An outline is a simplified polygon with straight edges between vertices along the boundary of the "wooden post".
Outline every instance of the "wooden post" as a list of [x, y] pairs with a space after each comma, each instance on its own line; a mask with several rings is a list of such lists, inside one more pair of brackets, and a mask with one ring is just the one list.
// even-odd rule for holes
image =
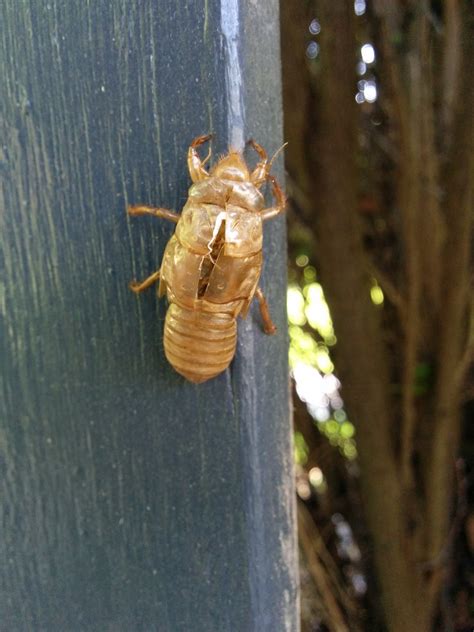
[[213, 131], [219, 152], [252, 136], [272, 153], [282, 143], [278, 11], [277, 0], [241, 3], [236, 0], [81, 2], [4, 0], [1, 7], [0, 64], [3, 88], [0, 106], [0, 246], [1, 250], [0, 321], [1, 400], [0, 405], [0, 627], [6, 630], [211, 632], [296, 631], [298, 627], [291, 442], [289, 420], [285, 295], [286, 275], [284, 218], [266, 226], [263, 284], [278, 331], [275, 337], [264, 336], [256, 310], [239, 326], [238, 354], [230, 370], [208, 383], [193, 386], [175, 373], [163, 358], [162, 331], [166, 304], [151, 291], [137, 299], [126, 287], [132, 277], [142, 278], [158, 267], [172, 227], [165, 222], [126, 218], [126, 203], [144, 202], [181, 210], [189, 184], [184, 161], [192, 137]]

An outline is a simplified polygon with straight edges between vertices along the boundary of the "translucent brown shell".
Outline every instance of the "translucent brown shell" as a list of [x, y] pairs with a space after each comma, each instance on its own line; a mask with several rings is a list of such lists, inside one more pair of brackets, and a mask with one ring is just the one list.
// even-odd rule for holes
[[[141, 283], [133, 282], [129, 287], [138, 294], [159, 280], [159, 295], [166, 295], [170, 304], [165, 321], [164, 340], [165, 355], [176, 371], [193, 383], [203, 382], [216, 376], [228, 367], [235, 353], [237, 331], [236, 318], [240, 315], [245, 317], [253, 297], [258, 299], [265, 332], [271, 334], [277, 330], [270, 317], [266, 301], [258, 285], [262, 267], [263, 221], [276, 216], [284, 210], [286, 200], [281, 188], [270, 172], [271, 164], [264, 149], [253, 140], [249, 142], [259, 156], [259, 161], [251, 172], [241, 153], [233, 150], [220, 158], [208, 172], [205, 167], [210, 155], [203, 162], [196, 149], [209, 139], [209, 135], [196, 138], [188, 149], [188, 168], [193, 184], [189, 190], [188, 199], [180, 215], [166, 209], [140, 205], [127, 207], [130, 215], [149, 215], [170, 220], [177, 224], [175, 232], [166, 246], [161, 268]], [[271, 182], [276, 205], [266, 208], [260, 188], [267, 179]]]

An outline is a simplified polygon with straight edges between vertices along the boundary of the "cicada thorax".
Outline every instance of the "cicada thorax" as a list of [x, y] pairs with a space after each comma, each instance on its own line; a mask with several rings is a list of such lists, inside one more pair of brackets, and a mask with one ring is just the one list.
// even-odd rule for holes
[[167, 359], [179, 373], [194, 382], [202, 382], [221, 373], [230, 364], [235, 352], [237, 330], [236, 318], [239, 314], [245, 317], [258, 284], [262, 265], [262, 220], [258, 212], [263, 206], [263, 196], [250, 182], [227, 182], [214, 177], [192, 186], [175, 233], [165, 249], [161, 271], [160, 294], [166, 293], [170, 304], [165, 321], [164, 346]]

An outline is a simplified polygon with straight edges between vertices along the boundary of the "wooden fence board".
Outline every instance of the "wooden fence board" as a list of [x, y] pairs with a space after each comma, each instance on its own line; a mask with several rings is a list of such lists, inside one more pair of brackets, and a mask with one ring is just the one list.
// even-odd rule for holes
[[217, 151], [250, 135], [273, 151], [281, 144], [281, 121], [277, 1], [240, 3], [236, 1], [92, 0], [81, 2], [4, 0], [0, 9], [0, 64], [3, 88], [0, 109], [1, 386], [0, 423], [0, 630], [93, 631], [157, 630], [167, 632], [297, 630], [295, 558], [284, 300], [286, 277], [284, 218], [277, 219], [266, 231], [264, 285], [279, 332], [273, 339], [263, 335], [256, 310], [241, 324], [237, 358], [229, 371], [208, 383], [192, 386], [175, 373], [164, 360], [162, 334], [166, 304], [151, 291], [137, 298], [126, 287], [131, 277], [142, 278], [158, 267], [172, 227], [165, 222], [125, 217], [126, 203], [149, 202], [181, 210], [189, 183], [185, 165], [186, 148], [193, 136], [214, 131]]

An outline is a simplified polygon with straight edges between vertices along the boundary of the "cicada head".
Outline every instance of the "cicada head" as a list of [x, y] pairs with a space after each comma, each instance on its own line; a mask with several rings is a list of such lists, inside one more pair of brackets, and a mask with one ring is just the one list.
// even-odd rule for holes
[[239, 152], [231, 150], [228, 154], [222, 157], [214, 166], [211, 170], [210, 175], [226, 180], [241, 181], [248, 181], [250, 177], [250, 174], [247, 166], [242, 156]]

